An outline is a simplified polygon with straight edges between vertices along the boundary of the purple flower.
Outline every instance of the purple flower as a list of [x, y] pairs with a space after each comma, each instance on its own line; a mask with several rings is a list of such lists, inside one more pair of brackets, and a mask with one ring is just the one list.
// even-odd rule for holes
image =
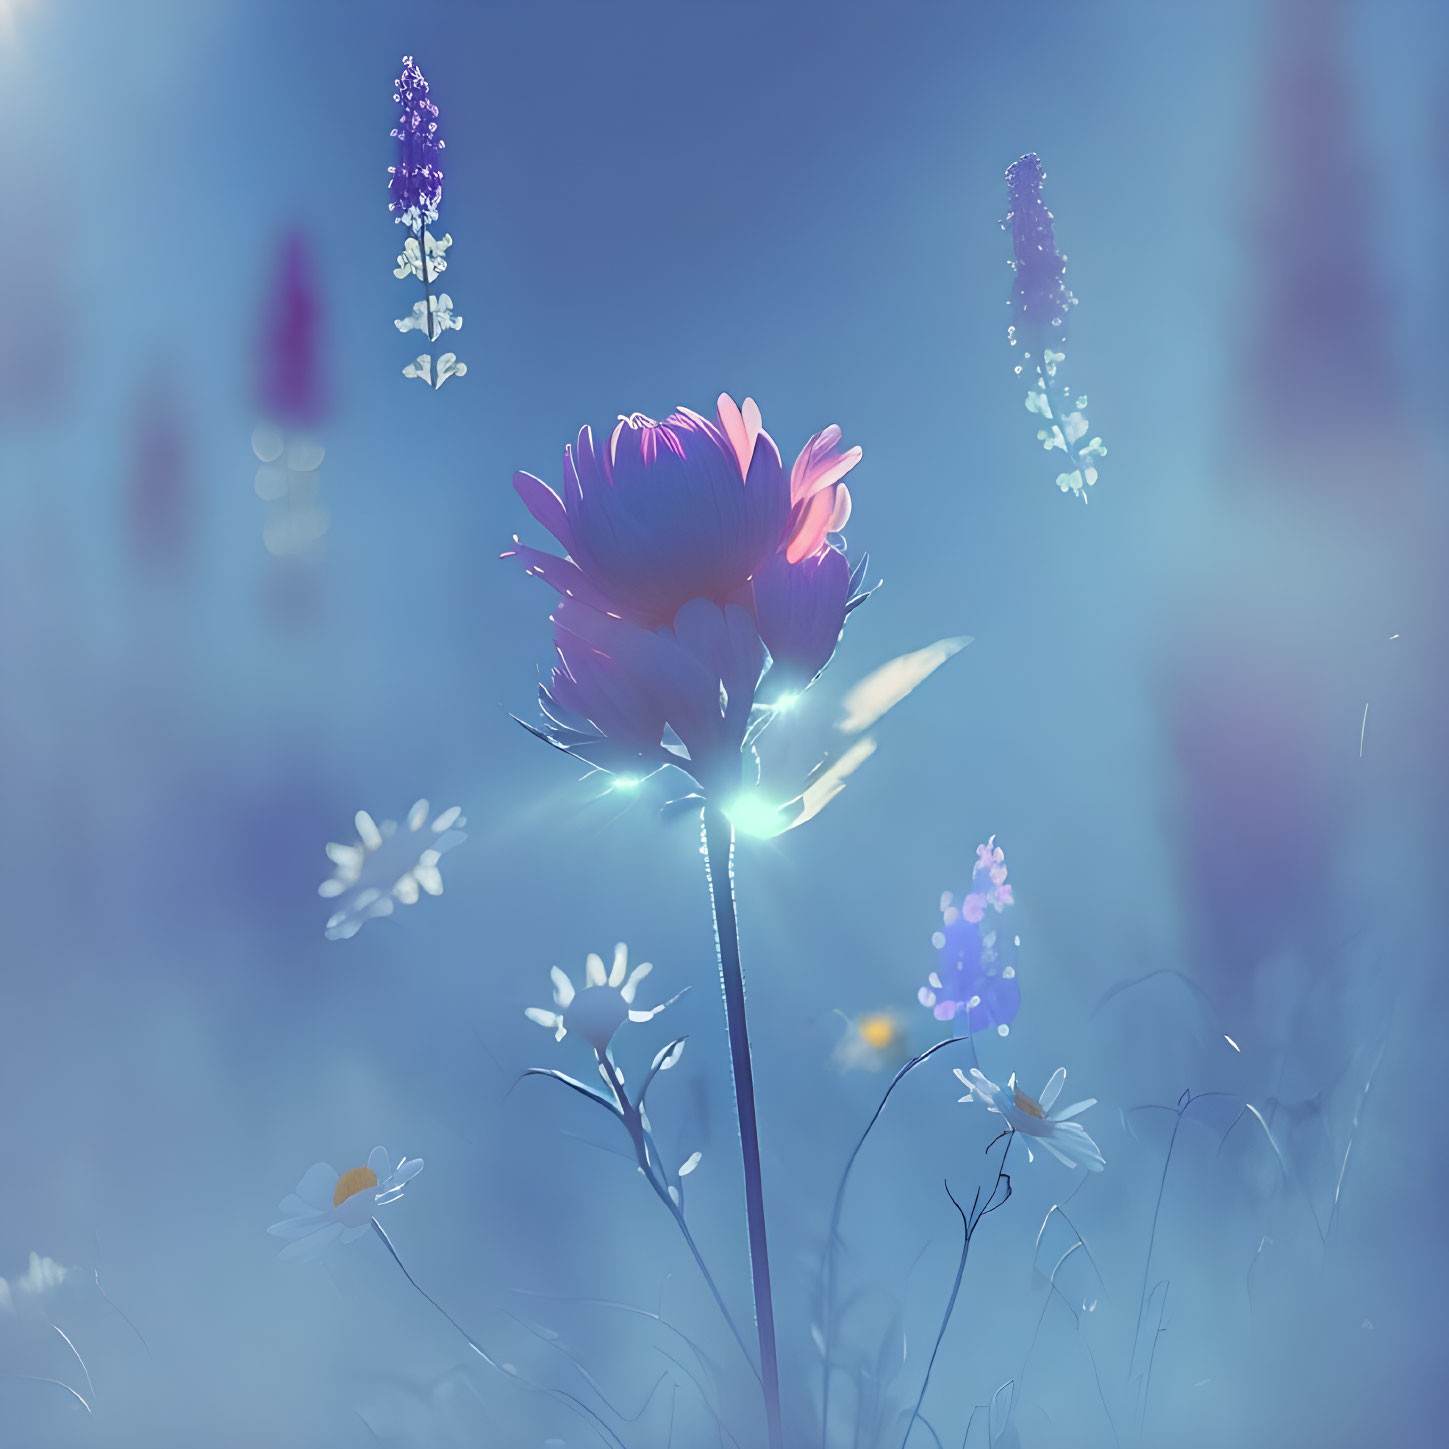
[[841, 634], [852, 591], [852, 573], [842, 552], [828, 547], [793, 564], [783, 550], [773, 556], [756, 573], [752, 582], [757, 627], [772, 660], [766, 693], [770, 704], [799, 694], [818, 676], [830, 659]]
[[389, 206], [396, 220], [409, 226], [414, 233], [420, 233], [424, 224], [436, 221], [441, 198], [443, 174], [438, 162], [445, 143], [438, 137], [437, 108], [428, 98], [429, 85], [412, 56], [404, 56], [402, 74], [395, 81], [394, 100], [401, 104], [402, 111], [391, 134], [398, 142], [398, 163], [389, 169], [391, 198]]
[[285, 426], [312, 425], [320, 420], [326, 408], [318, 354], [318, 325], [320, 312], [313, 255], [304, 233], [292, 230], [280, 242], [269, 308], [261, 337], [257, 385], [258, 405], [265, 419]]
[[533, 733], [605, 770], [647, 774], [667, 763], [686, 769], [707, 794], [739, 786], [741, 752], [769, 657], [771, 705], [806, 688], [830, 660], [849, 611], [859, 603], [863, 565], [853, 570], [827, 536], [849, 513], [849, 494], [839, 480], [859, 461], [860, 449], [838, 454], [838, 428], [812, 437], [789, 476], [752, 400], [741, 408], [722, 395], [714, 421], [683, 407], [659, 423], [637, 412], [621, 418], [604, 445], [585, 427], [564, 454], [562, 496], [528, 472], [515, 475], [515, 487], [531, 512], [567, 552], [563, 558], [518, 544], [508, 553], [565, 597], [553, 617], [558, 667], [540, 696], [548, 724]]
[[964, 1014], [968, 1032], [973, 1035], [993, 1028], [1004, 1037], [1020, 1009], [1020, 992], [1015, 969], [1015, 937], [994, 919], [1014, 903], [1001, 848], [995, 845], [995, 836], [979, 847], [971, 887], [958, 906], [949, 894], [942, 897], [943, 928], [932, 937], [938, 953], [938, 964], [917, 996], [922, 1005], [932, 1009], [936, 1020], [952, 1021]]
[[1065, 339], [1067, 313], [1076, 302], [1064, 280], [1066, 258], [1056, 250], [1052, 215], [1042, 199], [1041, 189], [1045, 174], [1036, 153], [1029, 153], [1010, 165], [1006, 172], [1010, 209], [1002, 225], [1010, 227], [1013, 252], [1015, 322], [1010, 331], [1013, 343], [1020, 339], [1025, 344], [1027, 357], [1040, 356], [1043, 348], [1052, 343], [1059, 345]]
[[[1060, 469], [1055, 478], [1060, 491], [1086, 499], [1098, 476], [1097, 461], [1108, 453], [1100, 437], [1088, 436], [1087, 397], [1074, 391], [1058, 373], [1064, 354], [1068, 312], [1077, 302], [1064, 281], [1066, 258], [1055, 247], [1053, 217], [1040, 196], [1044, 174], [1037, 155], [1029, 152], [1006, 169], [1010, 210], [1002, 224], [1011, 230], [1015, 279], [1013, 306], [1015, 321], [1007, 331], [1012, 347], [1024, 342], [1023, 359], [1034, 379], [1029, 386], [1025, 407], [1043, 421], [1036, 437]], [[1019, 362], [1014, 370], [1021, 375], [1025, 369]]]

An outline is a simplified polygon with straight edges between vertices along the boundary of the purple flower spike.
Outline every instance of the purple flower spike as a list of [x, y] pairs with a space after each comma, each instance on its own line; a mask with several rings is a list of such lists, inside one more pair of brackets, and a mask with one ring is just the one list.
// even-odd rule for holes
[[1032, 377], [1026, 399], [1027, 410], [1042, 419], [1036, 437], [1060, 469], [1055, 480], [1060, 490], [1086, 499], [1098, 476], [1098, 461], [1108, 453], [1100, 437], [1092, 436], [1086, 414], [1087, 398], [1068, 386], [1058, 369], [1064, 361], [1068, 313], [1077, 302], [1064, 281], [1066, 258], [1056, 248], [1053, 217], [1040, 194], [1045, 174], [1035, 153], [1028, 153], [1006, 169], [1010, 209], [1002, 224], [1011, 231], [1015, 280], [1013, 306], [1015, 321], [1007, 331], [1012, 346], [1025, 345], [1015, 373]]
[[1066, 258], [1056, 250], [1052, 215], [1040, 195], [1045, 174], [1036, 153], [1029, 153], [1013, 163], [1006, 171], [1010, 208], [1003, 224], [1011, 229], [1013, 253], [1015, 323], [1011, 331], [1012, 341], [1023, 340], [1029, 357], [1039, 358], [1045, 345], [1065, 341], [1067, 313], [1076, 302], [1064, 281]]
[[391, 198], [389, 206], [396, 220], [409, 226], [414, 233], [421, 233], [423, 226], [436, 221], [441, 198], [443, 174], [438, 162], [445, 144], [438, 136], [438, 109], [429, 99], [429, 85], [412, 56], [404, 56], [401, 76], [395, 80], [394, 100], [401, 104], [402, 111], [391, 134], [398, 142], [398, 163], [389, 169]]
[[917, 997], [941, 1021], [954, 1021], [964, 1015], [967, 1032], [973, 1035], [993, 1030], [1005, 1037], [1020, 1008], [1020, 991], [1015, 969], [1016, 937], [997, 918], [1015, 903], [1001, 849], [992, 837], [978, 849], [970, 890], [958, 904], [949, 894], [942, 898], [943, 927], [932, 938], [938, 952], [938, 964]]
[[[434, 283], [450, 265], [447, 254], [454, 241], [450, 234], [435, 236], [428, 228], [438, 220], [443, 174], [438, 162], [445, 143], [438, 136], [438, 110], [429, 98], [429, 85], [412, 57], [404, 56], [402, 75], [395, 80], [394, 98], [403, 108], [391, 135], [398, 141], [398, 163], [390, 169], [391, 212], [410, 229], [392, 274], [401, 281], [420, 280], [423, 298], [413, 303], [409, 315], [395, 319], [394, 326], [402, 333], [421, 331], [430, 347], [447, 332], [461, 329], [463, 323], [448, 292], [433, 293]], [[422, 381], [435, 392], [451, 377], [467, 375], [467, 365], [451, 350], [437, 355], [424, 351], [402, 367], [403, 376]]]
[[561, 493], [527, 472], [515, 475], [515, 488], [529, 510], [566, 552], [564, 558], [518, 544], [508, 554], [564, 596], [554, 618], [560, 665], [542, 698], [547, 725], [532, 732], [605, 771], [647, 774], [668, 763], [688, 771], [706, 794], [739, 789], [742, 755], [769, 653], [770, 709], [805, 689], [829, 662], [849, 611], [865, 598], [858, 588], [864, 563], [853, 571], [827, 536], [849, 514], [850, 496], [840, 480], [859, 462], [860, 449], [838, 452], [839, 429], [829, 428], [808, 441], [789, 475], [754, 403], [720, 396], [714, 421], [684, 407], [658, 422], [637, 412], [622, 417], [601, 444], [586, 426], [564, 456]]

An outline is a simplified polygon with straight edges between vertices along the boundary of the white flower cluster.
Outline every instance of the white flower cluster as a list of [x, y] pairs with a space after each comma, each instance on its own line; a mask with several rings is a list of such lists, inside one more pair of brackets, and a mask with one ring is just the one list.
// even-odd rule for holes
[[[448, 265], [446, 253], [453, 243], [450, 233], [438, 238], [423, 228], [421, 238], [408, 236], [392, 274], [399, 280], [419, 279], [424, 285], [425, 299], [414, 303], [408, 315], [394, 320], [400, 333], [418, 330], [433, 344], [448, 330], [461, 330], [463, 319], [453, 311], [453, 300], [448, 293], [432, 294], [431, 286]], [[449, 377], [466, 375], [467, 367], [453, 352], [445, 352], [435, 360], [426, 352], [402, 368], [404, 377], [421, 379], [436, 391]]]
[[324, 446], [298, 432], [285, 430], [273, 423], [261, 422], [252, 433], [252, 449], [259, 462], [253, 489], [267, 507], [262, 536], [268, 552], [279, 558], [293, 557], [315, 548], [331, 524], [328, 512], [319, 505], [320, 467], [325, 454]]
[[1094, 460], [1106, 457], [1107, 451], [1100, 437], [1092, 437], [1085, 446], [1077, 446], [1090, 427], [1083, 411], [1089, 403], [1085, 395], [1076, 396], [1072, 410], [1059, 414], [1055, 412], [1047, 390], [1048, 381], [1055, 378], [1059, 364], [1065, 360], [1065, 353], [1048, 348], [1044, 353], [1037, 384], [1027, 394], [1025, 405], [1028, 411], [1042, 418], [1047, 425], [1038, 430], [1037, 436], [1045, 451], [1063, 450], [1071, 461], [1069, 467], [1057, 475], [1056, 482], [1063, 493], [1070, 492], [1087, 501], [1085, 489], [1096, 483], [1099, 474]]
[[328, 939], [349, 939], [367, 920], [392, 914], [396, 904], [415, 904], [421, 891], [437, 897], [444, 889], [438, 865], [442, 855], [467, 839], [461, 827], [467, 823], [458, 806], [450, 807], [428, 825], [429, 803], [422, 798], [412, 806], [402, 830], [392, 819], [376, 823], [367, 811], [356, 812], [355, 823], [359, 838], [355, 844], [329, 843], [325, 849], [335, 868], [334, 875], [319, 886], [318, 892], [323, 898], [341, 899], [339, 908], [325, 923]]

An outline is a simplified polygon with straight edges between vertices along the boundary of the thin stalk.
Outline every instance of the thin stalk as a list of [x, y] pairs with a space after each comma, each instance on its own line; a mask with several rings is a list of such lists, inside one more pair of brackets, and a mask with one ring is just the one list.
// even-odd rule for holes
[[732, 872], [734, 837], [732, 824], [713, 804], [707, 804], [703, 811], [703, 831], [708, 881], [713, 909], [730, 1048], [733, 1082], [742, 1153], [754, 1306], [759, 1343], [761, 1375], [769, 1449], [783, 1449], [778, 1363], [753, 1079]]
[[634, 1146], [638, 1167], [651, 1188], [674, 1219], [723, 1317], [752, 1371], [760, 1378], [748, 1346], [687, 1224], [681, 1205], [670, 1195], [669, 1184], [662, 1179], [662, 1168], [657, 1147], [651, 1152], [652, 1138], [644, 1125], [640, 1106], [629, 1099], [622, 1077], [606, 1052], [595, 1049], [601, 1068], [617, 1102], [621, 1118]]
[[975, 1065], [974, 1038], [953, 1036], [937, 1042], [908, 1061], [895, 1074], [849, 1156], [835, 1194], [822, 1265], [822, 1335], [824, 1342], [820, 1449], [825, 1449], [827, 1441], [833, 1373], [832, 1356], [835, 1323], [836, 1257], [839, 1241], [839, 1231], [847, 1185], [857, 1159], [895, 1089], [912, 1070], [943, 1049], [959, 1043], [970, 1046]]
[[[957, 1270], [914, 1408], [906, 1427], [901, 1449], [905, 1449], [915, 1424], [921, 1417], [921, 1410], [929, 1385], [934, 1365], [957, 1302], [969, 1256], [969, 1250], [977, 1228], [984, 1217], [1004, 1204], [1011, 1195], [1011, 1179], [1004, 1169], [1015, 1134], [1009, 1127], [1004, 1133], [1006, 1144], [991, 1191], [983, 1204], [978, 1188], [969, 1214], [956, 1199], [947, 1182], [945, 1189], [963, 1224], [963, 1244]], [[997, 1194], [1004, 1179], [1006, 1186], [1005, 1194], [997, 1202]]]
[[490, 1367], [525, 1387], [540, 1392], [565, 1404], [590, 1424], [604, 1441], [618, 1449], [627, 1449], [618, 1434], [585, 1402], [566, 1390], [545, 1388], [526, 1379], [513, 1367], [500, 1363], [483, 1350], [457, 1320], [417, 1282], [400, 1257], [388, 1234], [374, 1216], [370, 1221], [378, 1237], [411, 1286], [462, 1336], [468, 1347]]
[[427, 234], [427, 223], [422, 222], [418, 238], [420, 254], [420, 274], [424, 289], [424, 329], [430, 348], [434, 340], [432, 322], [431, 280], [429, 276], [426, 248]]

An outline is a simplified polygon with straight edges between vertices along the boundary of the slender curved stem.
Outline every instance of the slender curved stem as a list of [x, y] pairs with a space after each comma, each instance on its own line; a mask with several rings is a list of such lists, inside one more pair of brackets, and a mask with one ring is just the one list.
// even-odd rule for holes
[[627, 1449], [621, 1438], [600, 1416], [581, 1399], [565, 1390], [544, 1388], [529, 1381], [514, 1369], [495, 1360], [476, 1343], [468, 1332], [416, 1280], [401, 1259], [389, 1236], [375, 1216], [370, 1220], [376, 1234], [409, 1283], [463, 1338], [470, 1349], [492, 1368], [525, 1387], [540, 1392], [565, 1404], [587, 1421], [605, 1442], [622, 1449]]
[[746, 1019], [744, 983], [740, 956], [732, 870], [734, 837], [732, 824], [713, 804], [707, 804], [703, 811], [703, 832], [709, 885], [714, 915], [730, 1049], [733, 1081], [742, 1152], [754, 1305], [759, 1343], [761, 1375], [769, 1449], [783, 1449], [778, 1363], [752, 1068]]
[[[963, 1244], [957, 1270], [914, 1408], [906, 1427], [901, 1449], [905, 1449], [924, 1402], [934, 1365], [954, 1310], [963, 1280], [971, 1244], [976, 1230], [984, 1216], [1002, 1206], [1011, 1197], [1011, 1180], [1004, 1170], [1015, 1133], [1011, 1128], [1004, 1133], [1006, 1144], [991, 1191], [983, 1204], [979, 1187], [969, 1214], [955, 1198], [947, 1183], [945, 1189], [963, 1224]], [[997, 1195], [1004, 1179], [1006, 1186], [1005, 1194], [997, 1201]]]
[[821, 1420], [821, 1449], [825, 1449], [827, 1441], [833, 1371], [832, 1358], [835, 1313], [834, 1304], [836, 1286], [835, 1261], [846, 1188], [857, 1159], [895, 1089], [912, 1070], [943, 1049], [962, 1042], [972, 1047], [973, 1064], [975, 1060], [974, 1038], [953, 1036], [937, 1042], [909, 1060], [895, 1074], [849, 1156], [835, 1194], [822, 1265], [822, 1290], [823, 1382]]
[[661, 1158], [648, 1129], [644, 1126], [641, 1108], [629, 1099], [623, 1079], [606, 1053], [596, 1048], [596, 1054], [606, 1079], [613, 1092], [621, 1119], [633, 1143], [638, 1167], [653, 1191], [674, 1219], [723, 1317], [752, 1371], [759, 1378], [750, 1350], [687, 1224], [681, 1205], [670, 1195], [668, 1183], [663, 1180]]

